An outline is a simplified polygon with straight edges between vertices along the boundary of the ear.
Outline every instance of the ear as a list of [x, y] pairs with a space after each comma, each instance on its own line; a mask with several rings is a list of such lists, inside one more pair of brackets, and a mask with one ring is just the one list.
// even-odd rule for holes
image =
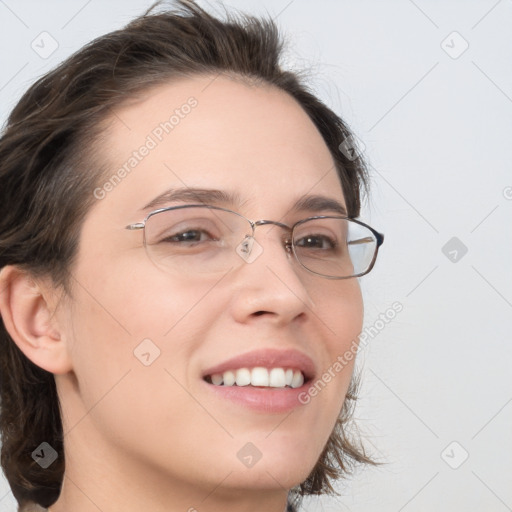
[[72, 368], [65, 334], [58, 325], [55, 313], [58, 303], [57, 298], [57, 290], [51, 285], [35, 278], [29, 273], [17, 267], [8, 265], [0, 271], [0, 314], [6, 329], [18, 347], [28, 359], [41, 368], [55, 374], [63, 374], [69, 372]]

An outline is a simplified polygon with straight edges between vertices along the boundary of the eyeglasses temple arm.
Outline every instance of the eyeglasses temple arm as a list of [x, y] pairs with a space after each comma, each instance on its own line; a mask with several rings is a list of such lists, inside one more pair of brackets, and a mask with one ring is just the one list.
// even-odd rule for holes
[[366, 243], [373, 242], [373, 238], [369, 237], [365, 237], [360, 239], [354, 240], [348, 242], [348, 245], [354, 245]]
[[132, 224], [125, 226], [125, 229], [132, 230], [136, 230], [145, 228], [144, 227], [144, 223], [135, 223], [133, 224]]
[[[354, 240], [348, 242], [348, 245], [354, 245], [366, 243], [373, 242], [373, 239], [370, 237], [365, 237], [360, 239]], [[375, 234], [377, 241], [377, 246], [383, 245], [382, 244], [384, 240], [384, 235], [380, 233], [376, 232], [373, 234]]]

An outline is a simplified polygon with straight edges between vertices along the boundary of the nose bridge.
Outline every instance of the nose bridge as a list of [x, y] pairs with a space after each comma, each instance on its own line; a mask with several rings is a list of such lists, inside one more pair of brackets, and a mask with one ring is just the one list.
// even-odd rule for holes
[[[303, 269], [294, 252], [291, 246], [291, 239], [292, 227], [281, 222], [264, 219], [252, 222], [253, 230], [253, 239], [258, 242], [257, 237], [256, 228], [262, 226], [269, 226], [267, 234], [272, 231], [275, 227], [280, 228], [281, 233], [277, 235], [279, 239], [278, 247], [276, 247], [276, 243], [266, 235], [267, 240], [261, 244], [262, 248], [262, 256], [256, 256], [265, 258], [264, 253], [267, 253], [267, 258], [269, 251], [272, 255], [270, 259], [263, 264], [275, 274], [284, 272], [288, 277], [283, 274], [283, 278], [294, 283], [302, 290], [301, 294], [309, 295], [300, 273]], [[279, 253], [282, 249], [284, 254]], [[309, 299], [304, 301], [309, 303]], [[284, 256], [286, 261], [282, 260]]]
[[[262, 226], [272, 226], [268, 231], [269, 234], [276, 226], [282, 230], [288, 233], [286, 234], [291, 234], [292, 228], [286, 224], [282, 223], [278, 221], [266, 220], [265, 219], [256, 221], [252, 222], [253, 228], [253, 236], [256, 236], [256, 228]], [[286, 243], [284, 249], [288, 252], [290, 252], [290, 248]], [[281, 234], [281, 240], [283, 237]]]
[[[273, 240], [274, 237], [269, 236], [271, 232], [275, 230], [276, 227], [279, 228], [277, 234], [275, 235], [279, 240], [279, 250], [283, 249], [289, 264], [291, 263], [289, 258], [295, 258], [288, 239], [286, 235], [286, 231], [291, 233], [291, 228], [287, 225], [278, 221], [262, 219], [263, 220], [253, 221], [251, 224], [253, 228], [252, 235], [253, 239], [257, 242], [261, 242], [261, 246], [264, 251], [275, 250], [270, 248], [274, 245]], [[268, 226], [264, 237], [258, 237], [256, 230], [257, 227]], [[278, 258], [282, 257], [279, 253]], [[266, 239], [263, 242], [262, 238]]]
[[[291, 234], [292, 228], [286, 224], [277, 221], [259, 220], [251, 223], [253, 227], [253, 240], [259, 245], [256, 227], [268, 226], [266, 235], [275, 228], [280, 228], [276, 236], [268, 237], [265, 241], [261, 240], [260, 249], [252, 244], [246, 261], [248, 265], [243, 273], [247, 293], [252, 289], [257, 295], [253, 298], [251, 303], [253, 307], [259, 310], [277, 313], [286, 318], [295, 316], [307, 309], [315, 307], [310, 292], [311, 279], [301, 274], [301, 267], [285, 238], [283, 245], [282, 229], [287, 235]], [[267, 277], [262, 279], [263, 274]]]

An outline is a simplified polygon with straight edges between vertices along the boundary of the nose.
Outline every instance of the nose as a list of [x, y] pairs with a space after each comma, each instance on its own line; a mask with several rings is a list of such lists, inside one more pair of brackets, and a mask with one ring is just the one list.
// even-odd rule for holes
[[283, 325], [295, 321], [303, 321], [312, 313], [314, 306], [307, 284], [312, 282], [316, 277], [307, 276], [295, 259], [293, 255], [285, 246], [282, 230], [274, 226], [260, 226], [251, 242], [249, 258], [234, 273], [235, 288], [231, 298], [231, 312], [235, 320], [240, 323], [259, 322], [270, 322], [276, 325]]

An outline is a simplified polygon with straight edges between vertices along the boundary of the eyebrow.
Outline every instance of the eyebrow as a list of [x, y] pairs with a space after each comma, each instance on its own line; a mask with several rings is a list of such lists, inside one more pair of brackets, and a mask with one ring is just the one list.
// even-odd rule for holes
[[213, 189], [193, 188], [186, 188], [170, 189], [164, 192], [152, 200], [142, 208], [142, 211], [152, 208], [157, 208], [162, 207], [173, 201], [191, 201], [198, 203], [217, 205], [221, 204], [232, 205], [239, 205], [241, 202], [238, 194], [220, 190]]
[[[141, 210], [143, 211], [162, 207], [174, 201], [178, 201], [183, 202], [192, 201], [203, 204], [234, 206], [239, 207], [242, 203], [240, 196], [236, 193], [216, 189], [194, 188], [186, 187], [188, 188], [169, 189], [156, 197], [144, 206]], [[329, 212], [344, 216], [347, 216], [347, 211], [344, 205], [336, 199], [321, 195], [304, 195], [297, 200], [289, 212], [301, 212], [305, 211], [315, 213]]]
[[347, 216], [347, 211], [343, 204], [336, 199], [321, 195], [304, 195], [295, 204], [292, 211], [306, 211], [315, 213], [328, 212], [335, 213], [340, 215]]

